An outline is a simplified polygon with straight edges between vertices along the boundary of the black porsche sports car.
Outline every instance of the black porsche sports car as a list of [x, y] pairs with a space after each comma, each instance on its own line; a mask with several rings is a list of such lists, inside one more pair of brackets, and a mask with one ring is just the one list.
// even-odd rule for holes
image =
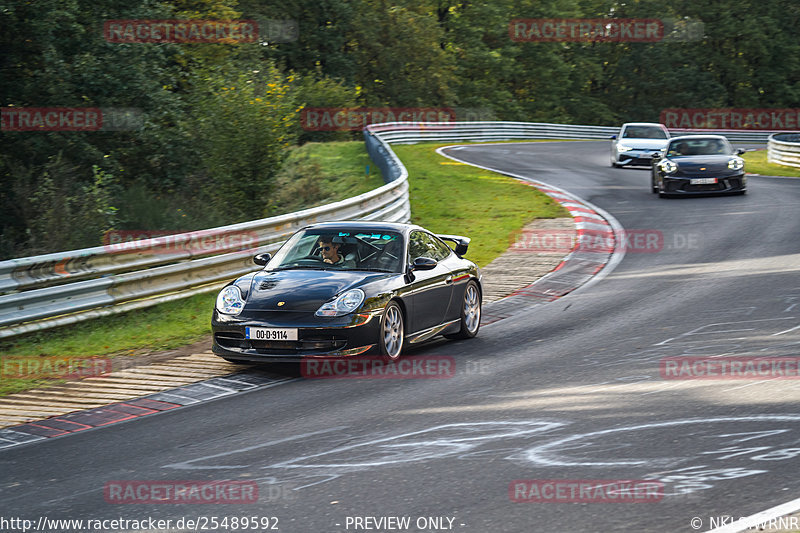
[[671, 138], [665, 150], [653, 154], [653, 162], [651, 174], [651, 189], [653, 193], [658, 193], [660, 197], [711, 193], [744, 194], [746, 190], [746, 180], [744, 168], [744, 161], [740, 156], [745, 150], [734, 150], [726, 138], [719, 135], [690, 135]]
[[467, 251], [470, 239], [461, 236], [435, 235], [416, 225], [394, 223], [357, 221], [320, 223], [303, 228], [288, 239], [272, 258], [267, 252], [254, 256], [254, 262], [265, 267], [234, 280], [219, 293], [212, 318], [213, 352], [230, 361], [268, 362], [297, 362], [309, 358], [336, 358], [376, 351], [388, 361], [399, 358], [405, 344], [417, 343], [440, 334], [453, 338], [470, 338], [476, 335], [480, 326], [482, 296], [481, 273], [476, 264], [462, 257]]

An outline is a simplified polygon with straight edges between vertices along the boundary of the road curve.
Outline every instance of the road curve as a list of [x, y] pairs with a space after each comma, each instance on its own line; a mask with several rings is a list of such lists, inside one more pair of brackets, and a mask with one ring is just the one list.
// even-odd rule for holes
[[[659, 246], [632, 246], [612, 273], [593, 286], [484, 327], [477, 338], [468, 341], [431, 343], [414, 351], [416, 357], [443, 356], [456, 365], [448, 379], [299, 380], [60, 439], [0, 451], [0, 515], [28, 519], [168, 519], [241, 516], [278, 517], [278, 531], [316, 532], [353, 531], [691, 531], [711, 529], [727, 516], [742, 517], [799, 497], [800, 381], [789, 379], [732, 380], [664, 379], [659, 370], [664, 358], [693, 356], [796, 357], [800, 340], [800, 285], [795, 282], [800, 265], [795, 236], [800, 228], [800, 181], [752, 177], [748, 196], [666, 200], [649, 193], [646, 170], [609, 168], [606, 142], [552, 142], [472, 146], [447, 151], [461, 160], [536, 179], [567, 190], [612, 214], [631, 235], [660, 235]], [[125, 481], [232, 480], [255, 482], [259, 490], [258, 503], [219, 504], [117, 503], [103, 489]], [[566, 502], [553, 496], [540, 503], [511, 501], [532, 493], [514, 493], [514, 480], [556, 480], [563, 486], [576, 480], [648, 480], [663, 484], [663, 495], [632, 505], [605, 492], [605, 501]], [[389, 517], [408, 517], [409, 527], [399, 529], [400, 522], [376, 522]]]

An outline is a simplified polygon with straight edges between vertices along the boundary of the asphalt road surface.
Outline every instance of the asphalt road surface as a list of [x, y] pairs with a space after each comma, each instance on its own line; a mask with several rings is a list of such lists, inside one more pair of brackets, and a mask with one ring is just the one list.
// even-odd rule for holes
[[[415, 357], [441, 356], [455, 363], [455, 374], [445, 379], [298, 379], [279, 386], [0, 452], [0, 517], [29, 519], [147, 520], [195, 520], [208, 531], [274, 530], [289, 532], [404, 531], [514, 532], [705, 531], [731, 518], [746, 516], [800, 497], [800, 380], [772, 378], [777, 369], [761, 379], [701, 379], [703, 366], [695, 366], [692, 374], [668, 374], [677, 357], [797, 357], [800, 343], [800, 259], [797, 236], [800, 231], [800, 180], [752, 177], [747, 196], [661, 199], [650, 192], [647, 169], [611, 169], [607, 142], [550, 142], [459, 147], [447, 152], [462, 160], [537, 179], [565, 189], [612, 214], [631, 235], [642, 234], [650, 245], [631, 247], [613, 272], [592, 287], [483, 328], [475, 340], [431, 343], [412, 352]], [[117, 503], [126, 482], [179, 482], [235, 480], [258, 486], [258, 503]], [[105, 531], [154, 531], [145, 524], [107, 524]], [[636, 480], [640, 493], [614, 491], [620, 480]]]

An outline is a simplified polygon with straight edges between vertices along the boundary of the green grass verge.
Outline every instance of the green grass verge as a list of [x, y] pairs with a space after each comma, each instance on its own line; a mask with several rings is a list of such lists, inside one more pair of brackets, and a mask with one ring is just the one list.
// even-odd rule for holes
[[481, 266], [485, 266], [509, 247], [512, 233], [536, 218], [570, 217], [568, 211], [544, 194], [512, 178], [453, 161], [436, 153], [436, 148], [453, 144], [425, 144], [397, 145], [392, 148], [408, 170], [413, 222], [437, 233], [462, 234], [472, 239], [467, 257]]
[[[512, 233], [533, 219], [569, 216], [566, 210], [547, 196], [513, 179], [452, 161], [436, 154], [435, 149], [443, 144], [396, 145], [395, 150], [409, 170], [410, 195], [414, 222], [436, 232], [468, 235], [473, 240], [467, 257], [484, 266], [507, 249]], [[0, 341], [0, 363], [16, 369], [13, 360], [51, 356], [60, 358], [79, 357], [127, 357], [150, 351], [167, 350], [202, 340], [210, 331], [210, 315], [216, 292], [158, 305], [150, 308], [97, 319]], [[318, 165], [324, 175], [315, 175], [316, 184], [324, 183], [316, 197], [324, 199], [324, 203], [356, 195], [384, 184], [378, 170], [369, 160], [362, 142], [337, 142], [333, 143], [310, 143], [295, 150], [292, 157], [305, 161], [294, 169], [308, 168], [308, 160]], [[48, 384], [54, 384], [53, 380], [28, 379], [5, 372], [0, 383], [0, 396]], [[370, 176], [366, 177], [365, 168], [370, 164]]]
[[331, 142], [327, 143], [309, 143], [292, 149], [287, 162], [276, 178], [273, 199], [273, 214], [287, 213], [325, 204], [355, 196], [379, 187], [384, 184], [380, 169], [372, 163], [365, 149], [363, 142]]
[[746, 160], [745, 168], [746, 172], [754, 174], [773, 176], [800, 177], [800, 168], [795, 168], [767, 162], [767, 149], [747, 152], [741, 156]]
[[[80, 365], [78, 358], [93, 357], [125, 357], [138, 355], [144, 351], [156, 351], [172, 349], [201, 340], [210, 333], [210, 315], [217, 292], [197, 295], [181, 300], [165, 303], [149, 308], [101, 318], [12, 338], [0, 343], [0, 362], [3, 372], [0, 381], [0, 396], [45, 385], [62, 382], [54, 379], [41, 379], [26, 377], [37, 373], [26, 370], [34, 358], [45, 358], [42, 363], [67, 360]], [[19, 371], [21, 363], [23, 370]]]

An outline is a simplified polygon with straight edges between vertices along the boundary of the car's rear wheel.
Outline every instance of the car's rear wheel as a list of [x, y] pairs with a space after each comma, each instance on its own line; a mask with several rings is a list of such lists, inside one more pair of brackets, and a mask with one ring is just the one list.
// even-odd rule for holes
[[460, 328], [459, 332], [452, 334], [444, 335], [448, 338], [457, 339], [465, 339], [475, 337], [479, 331], [481, 316], [481, 299], [480, 292], [477, 285], [474, 281], [470, 281], [465, 290], [461, 311]]
[[396, 302], [390, 301], [385, 308], [381, 322], [379, 342], [379, 348], [382, 356], [391, 361], [399, 359], [402, 351], [404, 340], [404, 323], [402, 310]]

